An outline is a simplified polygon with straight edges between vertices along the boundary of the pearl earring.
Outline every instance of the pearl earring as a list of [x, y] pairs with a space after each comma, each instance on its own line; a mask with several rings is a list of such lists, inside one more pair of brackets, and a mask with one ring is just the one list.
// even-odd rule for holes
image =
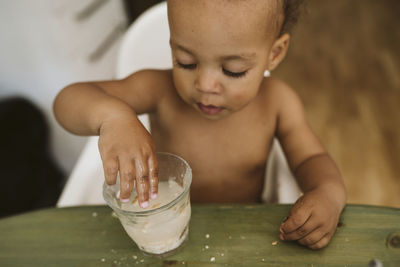
[[265, 70], [264, 73], [264, 77], [270, 77], [271, 74], [269, 70]]

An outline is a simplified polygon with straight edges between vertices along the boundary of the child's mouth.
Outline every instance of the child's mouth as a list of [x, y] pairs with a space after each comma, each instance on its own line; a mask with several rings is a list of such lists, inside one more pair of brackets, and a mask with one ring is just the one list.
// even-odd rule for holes
[[200, 103], [197, 104], [199, 108], [204, 114], [209, 115], [216, 115], [222, 111], [223, 109], [222, 107], [218, 107], [211, 105], [204, 105]]

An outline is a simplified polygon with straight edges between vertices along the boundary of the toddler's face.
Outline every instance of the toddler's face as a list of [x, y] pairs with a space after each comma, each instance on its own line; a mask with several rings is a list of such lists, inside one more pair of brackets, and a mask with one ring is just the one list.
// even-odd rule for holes
[[204, 116], [211, 119], [219, 119], [241, 109], [251, 102], [258, 93], [263, 77], [264, 70], [268, 69], [268, 58], [274, 38], [268, 35], [268, 30], [274, 27], [269, 27], [266, 15], [269, 11], [257, 3], [264, 2], [259, 0], [249, 1], [184, 1], [172, 0], [168, 2], [169, 8], [169, 20], [171, 36], [171, 45], [173, 61], [173, 76], [176, 89], [181, 98]]

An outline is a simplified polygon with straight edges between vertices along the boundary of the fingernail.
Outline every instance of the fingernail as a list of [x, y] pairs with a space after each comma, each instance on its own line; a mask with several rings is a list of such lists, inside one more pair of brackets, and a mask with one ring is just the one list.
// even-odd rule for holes
[[150, 194], [151, 199], [156, 199], [157, 197], [157, 193], [151, 193], [151, 196]]
[[123, 199], [125, 198], [121, 198], [120, 201], [123, 203], [125, 203], [129, 202], [129, 198]]
[[282, 220], [282, 224], [287, 221], [289, 217], [288, 216], [286, 217]]
[[147, 201], [145, 201], [141, 203], [141, 207], [143, 208], [147, 208], [149, 206], [149, 202]]
[[278, 229], [281, 231], [279, 232], [283, 234], [285, 232], [281, 229], [283, 228]]
[[285, 240], [283, 234], [280, 234], [280, 238], [281, 240]]

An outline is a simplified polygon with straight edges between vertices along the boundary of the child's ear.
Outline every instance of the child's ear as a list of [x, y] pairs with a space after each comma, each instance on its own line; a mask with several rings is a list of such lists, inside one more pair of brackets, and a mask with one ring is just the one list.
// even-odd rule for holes
[[290, 39], [290, 35], [286, 33], [281, 36], [273, 43], [269, 57], [269, 64], [268, 66], [270, 71], [274, 70], [280, 63], [284, 58], [286, 55], [288, 48]]

